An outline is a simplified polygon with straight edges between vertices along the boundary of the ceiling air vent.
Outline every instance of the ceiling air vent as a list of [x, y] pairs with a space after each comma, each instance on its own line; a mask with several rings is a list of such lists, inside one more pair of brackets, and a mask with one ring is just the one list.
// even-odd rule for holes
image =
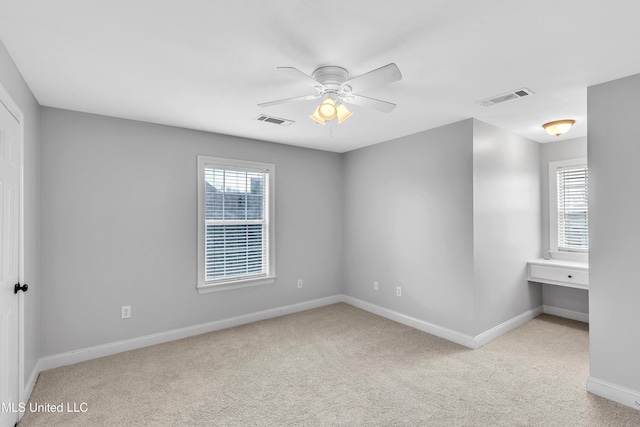
[[260, 121], [274, 124], [282, 126], [288, 126], [295, 122], [294, 121], [265, 115], [260, 115], [255, 119], [259, 121]]
[[506, 93], [493, 97], [480, 101], [478, 101], [481, 105], [486, 106], [491, 106], [500, 103], [529, 96], [534, 94], [532, 91], [526, 88], [522, 88], [511, 92]]

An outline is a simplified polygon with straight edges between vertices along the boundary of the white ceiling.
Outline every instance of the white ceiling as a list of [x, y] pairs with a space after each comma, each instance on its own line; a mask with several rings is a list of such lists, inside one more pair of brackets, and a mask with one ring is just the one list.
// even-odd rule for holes
[[[431, 0], [427, 1], [315, 0], [186, 0], [0, 0], [0, 38], [41, 105], [106, 115], [339, 152], [355, 149], [472, 117], [542, 143], [556, 140], [541, 129], [541, 123], [570, 117], [578, 122], [563, 138], [586, 136], [587, 87], [640, 72], [640, 0], [565, 0]], [[310, 75], [318, 66], [335, 65], [346, 68], [353, 77], [394, 61], [403, 73], [403, 80], [367, 91], [364, 95], [398, 104], [390, 114], [353, 107], [354, 116], [340, 125], [320, 126], [308, 118], [318, 102], [306, 101], [260, 109], [258, 103], [314, 93], [311, 88], [275, 70], [280, 66], [295, 67]], [[525, 87], [536, 95], [488, 107], [480, 106], [477, 101]], [[254, 120], [260, 113], [296, 121], [290, 127], [283, 127]]]

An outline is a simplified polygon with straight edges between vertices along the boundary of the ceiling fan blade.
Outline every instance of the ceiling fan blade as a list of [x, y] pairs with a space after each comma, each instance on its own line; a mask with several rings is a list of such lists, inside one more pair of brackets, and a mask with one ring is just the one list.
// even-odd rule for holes
[[343, 102], [360, 106], [377, 110], [378, 111], [387, 113], [393, 110], [396, 106], [396, 104], [372, 98], [367, 97], [360, 95], [349, 95], [349, 98], [345, 99], [342, 99]]
[[[342, 85], [343, 91], [347, 92], [358, 93], [379, 86], [402, 79], [402, 74], [394, 62], [389, 64], [348, 80]], [[345, 90], [345, 86], [349, 86], [351, 89]]]
[[319, 91], [326, 89], [324, 85], [316, 80], [312, 77], [293, 67], [278, 67], [277, 69], [285, 73], [293, 79], [295, 79], [312, 87]]
[[318, 99], [323, 95], [319, 94], [314, 94], [312, 95], [308, 95], [297, 97], [279, 100], [262, 103], [258, 104], [259, 107], [267, 107], [280, 104], [291, 102]]

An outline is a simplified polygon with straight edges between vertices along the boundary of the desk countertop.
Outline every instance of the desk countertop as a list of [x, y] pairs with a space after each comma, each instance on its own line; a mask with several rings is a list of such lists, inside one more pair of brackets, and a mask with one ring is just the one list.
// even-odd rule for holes
[[553, 267], [562, 267], [583, 270], [588, 271], [589, 267], [588, 262], [584, 262], [571, 260], [557, 259], [548, 259], [542, 258], [528, 261], [528, 264], [535, 265]]

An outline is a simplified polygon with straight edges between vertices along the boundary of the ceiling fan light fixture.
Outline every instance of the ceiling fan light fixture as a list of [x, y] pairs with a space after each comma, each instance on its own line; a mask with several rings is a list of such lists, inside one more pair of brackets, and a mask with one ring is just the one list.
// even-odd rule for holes
[[338, 124], [340, 124], [354, 114], [348, 110], [343, 104], [340, 104], [337, 108], [337, 112]]
[[381, 112], [388, 113], [395, 108], [395, 104], [358, 94], [378, 86], [398, 81], [403, 77], [395, 62], [386, 65], [355, 77], [350, 77], [346, 69], [336, 66], [324, 66], [317, 68], [310, 76], [294, 67], [278, 67], [277, 69], [288, 74], [289, 76], [307, 84], [315, 89], [315, 94], [266, 102], [258, 104], [259, 107], [267, 107], [292, 102], [320, 99], [325, 100], [308, 116], [316, 122], [323, 125], [337, 117], [340, 124], [353, 114], [342, 103], [355, 104], [359, 106], [373, 109]]
[[337, 115], [337, 110], [334, 101], [330, 98], [328, 98], [318, 107], [317, 112], [320, 117], [325, 120], [330, 120], [334, 119]]
[[325, 120], [321, 117], [319, 113], [319, 108], [321, 107], [317, 107], [315, 111], [310, 115], [309, 116], [311, 119], [315, 121], [319, 124], [323, 125], [325, 124]]
[[542, 126], [549, 134], [554, 135], [558, 137], [563, 134], [569, 131], [574, 124], [575, 120], [566, 119], [564, 120], [558, 120], [543, 124]]

